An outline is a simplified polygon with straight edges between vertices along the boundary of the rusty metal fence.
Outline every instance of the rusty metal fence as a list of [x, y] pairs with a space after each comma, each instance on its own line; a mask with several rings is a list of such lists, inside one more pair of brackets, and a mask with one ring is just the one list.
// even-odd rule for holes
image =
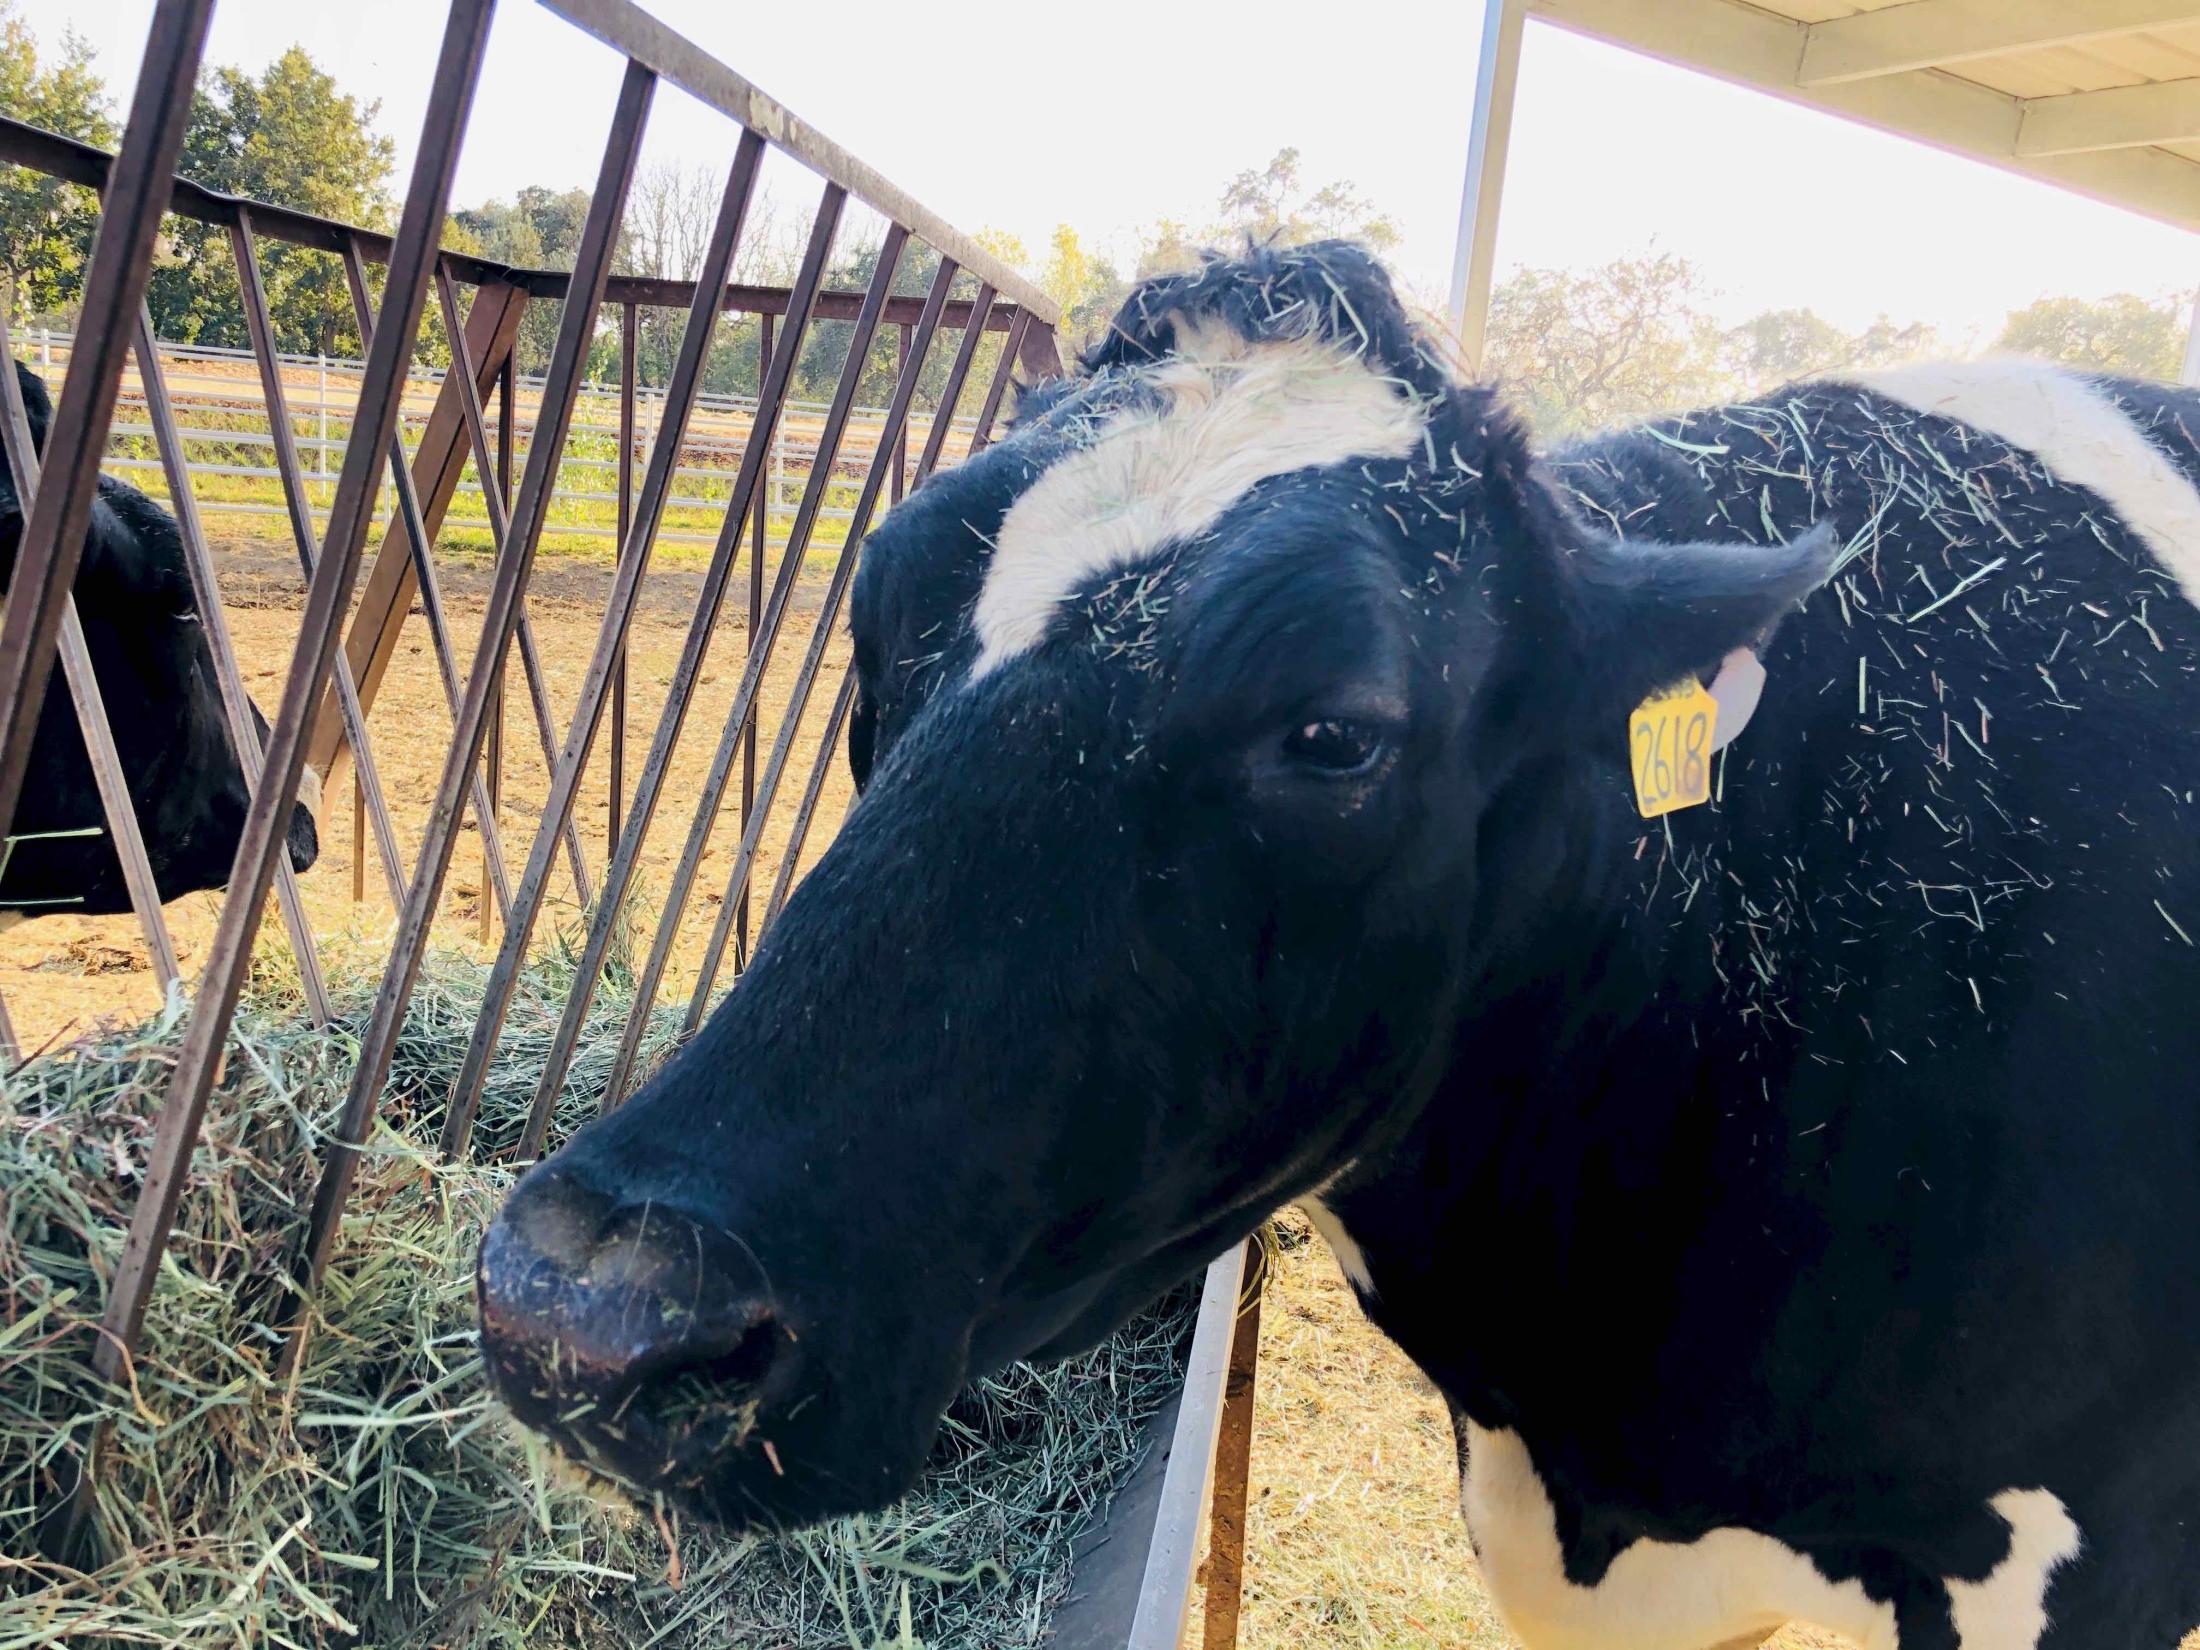
[[[487, 994], [445, 1116], [443, 1149], [466, 1150], [490, 1055], [554, 880], [566, 879], [590, 915], [578, 969], [521, 1147], [538, 1153], [588, 1006], [636, 890], [637, 865], [689, 726], [706, 654], [744, 570], [747, 638], [733, 703], [708, 738], [710, 762], [647, 956], [605, 1104], [622, 1098], [681, 923], [715, 898], [717, 915], [683, 1022], [698, 1025], [729, 959], [735, 971], [786, 896], [850, 707], [854, 674], [844, 676], [821, 743], [785, 818], [790, 840], [769, 893], [751, 900], [760, 837], [795, 764], [796, 732], [837, 625], [866, 525], [950, 452], [984, 446], [1011, 376], [1059, 373], [1054, 307], [1029, 283], [630, 0], [540, 0], [544, 8], [623, 55], [624, 71], [572, 271], [521, 270], [440, 249], [439, 237], [488, 41], [493, 0], [451, 0], [403, 213], [389, 235], [207, 191], [174, 175], [214, 0], [159, 0], [119, 152], [113, 156], [10, 122], [0, 124], [0, 158], [98, 190], [102, 215], [82, 287], [82, 321], [39, 465], [13, 372], [0, 370], [0, 432], [25, 515], [0, 635], [0, 830], [13, 818], [54, 659], [73, 700], [157, 979], [181, 979], [71, 596], [121, 382], [133, 364], [251, 798], [218, 926], [204, 956], [92, 1362], [111, 1381], [127, 1371], [271, 891], [297, 959], [308, 1012], [325, 1023], [332, 1005], [282, 831], [305, 773], [348, 755], [367, 849], [398, 920], [295, 1270], [308, 1290], [318, 1281], [385, 1083], [466, 815], [476, 823], [486, 870], [481, 920], [502, 922]], [[219, 226], [230, 244], [305, 594], [294, 649], [264, 744], [255, 726], [144, 297], [164, 212]], [[721, 313], [761, 318], [760, 393], [656, 729], [631, 776], [625, 747], [626, 648]], [[525, 606], [591, 348], [603, 325], [621, 338], [619, 557], [571, 715], [561, 726]], [[309, 495], [258, 259], [267, 240], [312, 247], [341, 259], [367, 358], [323, 526]], [[667, 83], [724, 116], [729, 169], [698, 278], [678, 283], [613, 274], [621, 221], [657, 90]], [[416, 603], [455, 730], [408, 865], [375, 760], [368, 712]], [[895, 379], [784, 710], [760, 761], [761, 687], [780, 640], [875, 343], [899, 334]], [[764, 473], [809, 329], [821, 319], [848, 322], [848, 349], [777, 564], [768, 568]], [[801, 267], [787, 289], [729, 284], [766, 153], [776, 147], [819, 178]], [[478, 479], [495, 553], [476, 650], [462, 657], [437, 576], [436, 539], [469, 463]], [[499, 833], [503, 685], [515, 643], [528, 723], [550, 777], [525, 857]], [[636, 474], [636, 313], [652, 306], [686, 311], [648, 462]], [[563, 301], [529, 444], [514, 476], [513, 344], [528, 304]], [[443, 322], [452, 361], [412, 453], [399, 438], [399, 407], [428, 305]], [[861, 293], [831, 290], [827, 270], [851, 200], [885, 219], [873, 277]], [[583, 843], [575, 812], [592, 752], [610, 721], [611, 835], [601, 860]], [[729, 873], [695, 904], [706, 838], [737, 781], [741, 830]], [[936, 350], [952, 362], [920, 442], [910, 427], [924, 365]], [[920, 244], [939, 258], [923, 298], [895, 294], [896, 273]], [[391, 527], [368, 557], [385, 476], [396, 503]], [[989, 331], [1004, 345], [983, 386], [969, 383]]]

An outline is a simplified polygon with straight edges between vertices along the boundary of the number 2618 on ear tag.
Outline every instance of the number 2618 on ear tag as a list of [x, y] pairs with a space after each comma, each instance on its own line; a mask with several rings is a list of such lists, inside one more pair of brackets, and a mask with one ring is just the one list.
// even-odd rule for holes
[[1653, 695], [1635, 709], [1629, 721], [1629, 750], [1638, 810], [1646, 820], [1710, 800], [1710, 758], [1714, 749], [1718, 706], [1711, 694], [1692, 678], [1677, 686]]

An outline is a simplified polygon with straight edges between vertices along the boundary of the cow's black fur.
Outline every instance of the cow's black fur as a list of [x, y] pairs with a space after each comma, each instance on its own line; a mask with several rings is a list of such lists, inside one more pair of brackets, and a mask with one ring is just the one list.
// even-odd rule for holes
[[[1738, 1526], [1769, 1533], [1897, 1610], [1904, 1650], [1954, 1645], [1947, 1581], [1984, 1577], [2010, 1549], [1993, 1495], [2046, 1486], [2086, 1539], [2049, 1594], [2052, 1647], [2171, 1644], [2200, 1618], [2200, 1122], [2200, 835], [2200, 621], [2105, 502], [1994, 439], [1849, 385], [1819, 384], [1581, 444], [1539, 464], [1491, 397], [1440, 376], [1370, 260], [1332, 246], [1232, 260], [1141, 291], [1078, 379], [1034, 398], [1014, 436], [912, 496], [869, 543], [855, 596], [860, 803], [723, 1008], [644, 1091], [525, 1180], [482, 1251], [490, 1367], [519, 1411], [608, 1469], [736, 1522], [871, 1505], [906, 1485], [956, 1384], [980, 1370], [1085, 1344], [1287, 1200], [1319, 1189], [1366, 1257], [1370, 1312], [1474, 1422], [1520, 1433], [1555, 1501], [1568, 1575], [1593, 1584], [1628, 1544]], [[1263, 482], [1202, 541], [1094, 583], [1032, 654], [973, 682], [969, 616], [1006, 510], [1190, 313], [1256, 336], [1312, 329], [1368, 354], [1430, 407], [1421, 454]], [[1625, 717], [1637, 699], [1755, 642], [1770, 682], [1708, 805], [1644, 824], [1629, 797]], [[2197, 479], [2200, 395], [2102, 384]], [[1374, 756], [1361, 770], [1310, 758], [1299, 729], [1333, 721]], [[715, 1420], [659, 1402], [673, 1374], [719, 1393]]]
[[[164, 900], [227, 883], [249, 796], [224, 721], [210, 647], [196, 614], [177, 524], [140, 491], [102, 475], [74, 588], [78, 612], [159, 893]], [[57, 664], [43, 704], [13, 831], [16, 838], [0, 872], [0, 913], [116, 913], [131, 909], [120, 866], [105, 820], [73, 705]], [[10, 475], [0, 465], [0, 587], [11, 581], [24, 520]], [[52, 405], [41, 377], [19, 361], [14, 365], [32, 427], [34, 448], [42, 452]], [[315, 861], [318, 841], [311, 812], [296, 805], [287, 840], [293, 865], [303, 871]], [[97, 837], [46, 835], [101, 826]]]

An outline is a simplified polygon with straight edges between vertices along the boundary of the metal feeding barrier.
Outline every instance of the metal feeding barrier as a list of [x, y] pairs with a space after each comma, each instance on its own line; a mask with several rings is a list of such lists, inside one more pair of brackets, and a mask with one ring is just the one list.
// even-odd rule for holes
[[[91, 1363], [108, 1383], [126, 1378], [272, 889], [315, 1022], [333, 1016], [314, 935], [284, 844], [303, 774], [349, 756], [354, 781], [355, 879], [371, 856], [398, 920], [295, 1266], [288, 1348], [299, 1346], [298, 1306], [319, 1283], [420, 972], [465, 816], [475, 821], [484, 861], [483, 938], [502, 925], [484, 1001], [445, 1113], [442, 1150], [465, 1151], [498, 1034], [561, 864], [589, 919], [563, 1018], [542, 1073], [520, 1150], [539, 1153], [591, 999], [611, 955], [745, 548], [747, 643], [731, 705], [709, 738], [710, 761], [638, 983], [604, 1104], [623, 1098], [715, 825], [738, 773], [740, 836], [727, 875], [704, 891], [717, 914], [683, 1021], [698, 1026], [730, 954], [735, 976], [787, 895], [850, 712], [854, 672], [845, 674], [792, 812], [776, 880], [756, 910], [749, 884], [869, 525], [945, 460], [986, 446], [1012, 374], [1058, 375], [1057, 308], [1030, 283], [630, 0], [540, 0], [545, 9], [619, 52], [625, 68], [571, 271], [514, 268], [438, 244], [488, 40], [493, 0], [451, 0], [409, 184], [394, 234], [216, 193], [175, 175], [214, 0], [158, 0], [118, 154], [0, 119], [0, 158], [97, 191], [100, 219], [41, 465], [12, 371], [0, 371], [0, 434], [25, 519], [0, 631], [0, 827], [13, 820], [48, 679], [58, 654], [157, 979], [181, 979], [71, 593], [127, 369], [136, 374], [125, 435], [153, 443], [251, 799], [213, 939], [205, 947]], [[259, 435], [305, 582], [294, 648], [264, 740], [247, 698], [192, 477], [196, 467], [145, 299], [164, 213], [217, 227], [232, 256], [266, 430]], [[1207, 1644], [1233, 1643], [1254, 1346], [1246, 1252], [1234, 1249], [1211, 1269], [1186, 1383], [1156, 1455], [1093, 1550], [1099, 1579], [1065, 1610], [1064, 1642], [1177, 1644], [1202, 1526], [1213, 1518]], [[726, 313], [757, 318], [759, 393], [718, 413], [747, 417], [724, 490], [703, 502], [721, 517], [654, 733], [631, 779], [625, 746], [628, 640], [699, 407], [715, 328]], [[525, 605], [538, 552], [575, 467], [567, 451], [599, 327], [618, 335], [617, 451], [614, 469], [617, 557], [590, 658], [562, 723]], [[695, 280], [615, 275], [621, 225], [656, 93], [666, 83], [726, 118], [728, 172]], [[277, 241], [339, 259], [364, 351], [350, 414], [302, 445], [260, 267], [260, 246]], [[371, 709], [417, 603], [453, 731], [408, 865], [374, 753]], [[821, 183], [798, 271], [784, 289], [731, 284], [766, 153], [776, 147]], [[829, 402], [803, 410], [817, 427], [797, 500], [786, 506], [772, 475], [804, 346], [818, 321], [846, 323], [847, 353]], [[504, 679], [515, 647], [547, 788], [525, 857], [502, 832]], [[820, 520], [846, 523], [784, 710], [760, 765], [763, 690]], [[460, 655], [438, 575], [437, 537], [454, 524], [485, 529], [494, 551], [477, 651]], [[513, 349], [533, 302], [559, 302], [556, 338], [520, 442]], [[828, 286], [834, 250], [852, 200], [884, 219], [873, 273], [860, 293]], [[435, 305], [451, 353], [408, 449], [403, 406], [428, 305]], [[575, 813], [608, 712], [610, 780], [608, 851], [592, 866]], [[636, 382], [639, 311], [686, 312], [668, 382], [647, 392]], [[899, 340], [885, 407], [857, 408], [864, 368], [884, 335]], [[64, 1548], [82, 1523], [95, 1473], [88, 1460], [72, 1500], [48, 1524]], [[913, 246], [938, 259], [922, 298], [894, 291]], [[917, 391], [935, 352], [950, 361], [919, 442]], [[479, 517], [451, 514], [470, 468]], [[842, 468], [860, 476], [852, 504], [832, 498]], [[990, 372], [973, 373], [988, 333], [1002, 342]], [[843, 451], [863, 424], [869, 453]]]

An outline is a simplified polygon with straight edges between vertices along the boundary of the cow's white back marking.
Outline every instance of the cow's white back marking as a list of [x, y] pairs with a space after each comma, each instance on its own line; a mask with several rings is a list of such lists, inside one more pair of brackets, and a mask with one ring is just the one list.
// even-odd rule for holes
[[1718, 1528], [1687, 1544], [1639, 1540], [1618, 1554], [1597, 1586], [1582, 1587], [1565, 1576], [1554, 1507], [1520, 1437], [1509, 1430], [1487, 1431], [1470, 1424], [1462, 1507], [1492, 1597], [1528, 1650], [1696, 1650], [1752, 1635], [1763, 1638], [1791, 1620], [1806, 1621], [1849, 1637], [1865, 1650], [1897, 1650], [1897, 1630], [1892, 1606], [1869, 1598], [1859, 1581], [1830, 1581], [1808, 1557], [1765, 1535], [1738, 1528]]
[[[1762, 1533], [1736, 1528], [1718, 1528], [1687, 1544], [1638, 1539], [1615, 1558], [1598, 1585], [1584, 1588], [1565, 1577], [1553, 1506], [1521, 1438], [1509, 1430], [1488, 1431], [1470, 1423], [1462, 1508], [1492, 1597], [1528, 1650], [1696, 1650], [1734, 1640], [1758, 1641], [1789, 1621], [1802, 1621], [1842, 1634], [1865, 1650], [1899, 1650], [1893, 1606], [1871, 1599], [1859, 1582], [1831, 1580], [1805, 1555]], [[2046, 1489], [2003, 1490], [1990, 1504], [2010, 1526], [2011, 1546], [2003, 1562], [1979, 1582], [1945, 1581], [1961, 1650], [2035, 1650], [2049, 1622], [2045, 1599], [2053, 1571], [2080, 1551], [2081, 1534], [2060, 1500]]]
[[2166, 455], [2104, 395], [2073, 374], [2042, 362], [1996, 360], [1976, 363], [1922, 364], [1857, 375], [1849, 381], [1923, 412], [1954, 419], [2034, 454], [2060, 480], [2086, 487], [2104, 499], [2178, 583], [2188, 599], [2200, 605], [2200, 494]]
[[2045, 1599], [2053, 1571], [2076, 1556], [2082, 1544], [2081, 1532], [2058, 1497], [2043, 1488], [2005, 1490], [1990, 1503], [2011, 1527], [2011, 1547], [2003, 1563], [1979, 1582], [1946, 1581], [1961, 1650], [2034, 1650], [2050, 1621]]
[[1162, 405], [1121, 414], [1087, 445], [1052, 463], [1012, 505], [1003, 521], [973, 619], [981, 650], [973, 675], [980, 676], [1038, 643], [1062, 601], [1097, 577], [1208, 530], [1243, 494], [1268, 477], [1360, 459], [1402, 457], [1420, 441], [1426, 418], [1405, 385], [1381, 375], [1360, 358], [1313, 339], [1252, 342], [1222, 327], [1193, 328], [1179, 324], [1176, 351], [1147, 375], [1163, 393]]

